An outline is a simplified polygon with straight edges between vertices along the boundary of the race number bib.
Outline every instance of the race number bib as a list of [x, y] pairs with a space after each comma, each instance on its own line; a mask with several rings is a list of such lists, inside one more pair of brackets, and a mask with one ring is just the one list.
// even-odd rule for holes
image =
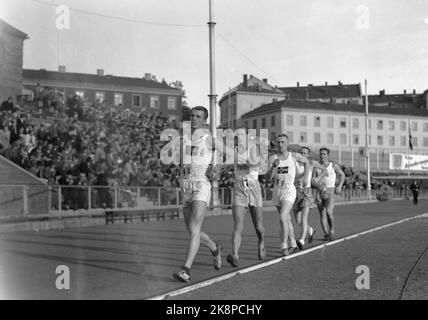
[[289, 169], [288, 165], [287, 167], [278, 167], [277, 170], [277, 174], [288, 174]]

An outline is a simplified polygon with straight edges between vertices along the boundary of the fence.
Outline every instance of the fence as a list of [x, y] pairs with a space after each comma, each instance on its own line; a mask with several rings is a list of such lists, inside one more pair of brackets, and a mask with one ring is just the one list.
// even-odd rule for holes
[[[0, 216], [8, 216], [27, 215], [44, 213], [57, 214], [79, 211], [114, 209], [125, 209], [136, 210], [175, 205], [179, 206], [183, 204], [182, 193], [179, 188], [149, 187], [130, 187], [88, 186], [45, 186], [45, 190], [34, 189], [34, 186], [14, 185], [1, 185], [0, 190]], [[411, 198], [411, 191], [407, 189], [392, 189], [386, 190], [371, 190], [370, 195], [367, 190], [351, 189], [342, 190], [342, 194], [336, 195], [336, 201], [342, 202], [371, 199], [388, 200], [396, 198]], [[233, 206], [232, 188], [218, 188], [218, 198], [220, 203], [217, 207], [228, 209]], [[262, 188], [263, 201], [272, 201], [272, 189]], [[46, 208], [42, 213], [34, 208]], [[424, 197], [423, 189], [419, 197]], [[214, 207], [212, 202], [210, 208]]]

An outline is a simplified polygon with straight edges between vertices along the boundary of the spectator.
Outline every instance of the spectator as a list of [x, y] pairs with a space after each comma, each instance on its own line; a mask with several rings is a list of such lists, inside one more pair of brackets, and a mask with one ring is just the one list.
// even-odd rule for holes
[[1, 105], [0, 106], [0, 111], [8, 112], [12, 113], [16, 110], [13, 102], [13, 98], [11, 97], [10, 96], [7, 100], [3, 101]]

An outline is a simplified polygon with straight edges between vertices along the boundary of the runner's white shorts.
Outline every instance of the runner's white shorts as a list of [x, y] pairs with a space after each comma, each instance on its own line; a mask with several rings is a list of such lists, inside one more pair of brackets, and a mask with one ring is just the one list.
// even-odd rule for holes
[[184, 206], [188, 206], [192, 201], [204, 201], [207, 205], [208, 208], [210, 204], [211, 194], [211, 184], [208, 180], [204, 179], [190, 178], [180, 179], [180, 184], [183, 195]]
[[281, 202], [286, 201], [292, 203], [293, 205], [296, 199], [296, 189], [294, 185], [286, 185], [281, 187], [279, 186], [275, 186], [273, 193], [272, 201], [275, 206], [280, 206]]
[[244, 207], [253, 206], [259, 208], [263, 207], [263, 201], [261, 188], [259, 182], [257, 178], [250, 178], [248, 179], [237, 179], [234, 184], [233, 193], [233, 206], [239, 206]]

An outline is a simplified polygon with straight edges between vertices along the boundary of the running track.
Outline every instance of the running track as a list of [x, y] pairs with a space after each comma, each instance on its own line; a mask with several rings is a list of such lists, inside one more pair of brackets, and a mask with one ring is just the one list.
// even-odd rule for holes
[[[183, 263], [188, 237], [182, 220], [134, 224], [99, 226], [75, 229], [35, 232], [25, 232], [0, 234], [0, 299], [144, 299], [157, 297], [187, 286], [174, 280], [170, 277]], [[421, 218], [399, 224], [345, 241], [290, 259], [243, 274], [179, 295], [173, 295], [170, 299], [398, 299], [410, 271], [428, 245], [428, 218]], [[428, 212], [428, 201], [423, 199], [418, 206], [414, 206], [408, 201], [395, 201], [367, 204], [340, 206], [336, 207], [336, 239]], [[213, 269], [211, 253], [202, 246], [192, 269], [192, 284], [237, 271], [225, 262], [224, 267], [218, 272]], [[230, 241], [233, 224], [231, 215], [207, 217], [203, 228], [224, 246], [223, 258], [230, 252]], [[428, 299], [428, 257], [427, 253], [414, 270], [405, 293], [404, 299]], [[249, 217], [246, 218], [241, 249], [240, 268], [257, 265], [257, 242]], [[265, 217], [267, 260], [279, 258], [278, 216], [275, 211], [267, 211]], [[70, 269], [70, 290], [57, 290], [55, 286], [56, 275], [55, 270], [58, 265], [67, 265]], [[356, 268], [361, 264], [370, 268], [370, 290], [355, 290]], [[309, 222], [319, 230], [311, 247], [322, 245], [318, 213], [312, 209]]]

